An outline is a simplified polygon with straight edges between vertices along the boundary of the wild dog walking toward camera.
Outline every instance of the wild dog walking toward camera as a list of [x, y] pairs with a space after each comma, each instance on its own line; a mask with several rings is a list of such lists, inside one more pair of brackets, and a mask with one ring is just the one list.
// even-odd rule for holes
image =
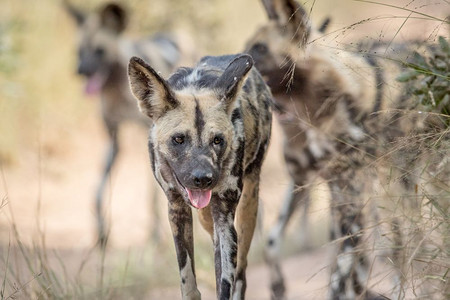
[[[97, 224], [98, 235], [102, 245], [106, 240], [108, 231], [106, 227], [103, 212], [103, 201], [105, 188], [112, 168], [119, 152], [119, 129], [122, 123], [126, 121], [136, 122], [148, 128], [151, 124], [150, 120], [139, 113], [136, 103], [129, 89], [127, 73], [127, 65], [130, 58], [134, 55], [138, 55], [151, 62], [155, 69], [165, 75], [169, 75], [187, 54], [181, 50], [180, 46], [170, 37], [161, 34], [139, 40], [130, 40], [123, 35], [127, 22], [127, 14], [123, 7], [116, 4], [106, 4], [95, 13], [87, 14], [65, 1], [65, 6], [69, 13], [75, 19], [79, 29], [80, 36], [78, 54], [78, 73], [86, 78], [85, 93], [92, 95], [100, 95], [101, 101], [102, 118], [108, 134], [110, 142], [109, 148], [106, 154], [106, 160], [100, 183], [97, 189], [96, 200]], [[157, 239], [159, 219], [157, 212], [157, 203], [156, 199], [157, 191], [156, 186], [153, 190], [153, 237]]]
[[249, 250], [257, 217], [260, 170], [270, 138], [272, 97], [269, 89], [253, 65], [251, 57], [247, 55], [232, 55], [216, 57], [205, 57], [193, 68], [181, 68], [165, 81], [154, 69], [138, 58], [132, 58], [129, 65], [129, 74], [131, 89], [138, 101], [141, 111], [153, 121], [149, 139], [149, 151], [154, 175], [166, 194], [169, 204], [169, 219], [173, 234], [181, 278], [181, 290], [183, 299], [200, 299], [200, 293], [197, 288], [194, 264], [194, 253], [191, 206], [198, 209], [201, 224], [210, 233], [214, 244], [217, 298], [222, 299], [245, 299], [247, 256]]
[[[395, 80], [401, 69], [399, 65], [388, 59], [381, 59], [372, 53], [363, 51], [348, 52], [321, 45], [314, 42], [320, 34], [310, 23], [307, 13], [301, 5], [292, 0], [262, 0], [270, 22], [258, 30], [249, 41], [246, 48], [253, 58], [256, 66], [266, 80], [274, 95], [276, 112], [284, 134], [284, 156], [292, 182], [288, 197], [283, 205], [276, 225], [270, 233], [266, 253], [271, 275], [272, 299], [281, 299], [285, 298], [285, 288], [279, 262], [279, 252], [282, 237], [288, 221], [299, 204], [308, 194], [307, 187], [311, 179], [320, 176], [328, 182], [332, 195], [331, 238], [338, 240], [338, 254], [331, 269], [330, 299], [377, 298], [367, 290], [368, 269], [369, 265], [361, 242], [364, 222], [362, 213], [364, 182], [360, 177], [363, 168], [373, 161], [377, 154], [388, 152], [382, 147], [401, 137], [412, 138], [408, 130], [415, 127], [415, 118], [409, 118], [399, 111], [409, 107], [409, 98]], [[400, 154], [392, 168], [404, 171], [413, 160]], [[415, 187], [414, 174], [404, 176], [403, 185]], [[392, 221], [392, 234], [401, 235], [398, 223]], [[389, 49], [393, 54], [401, 56], [405, 49]]]

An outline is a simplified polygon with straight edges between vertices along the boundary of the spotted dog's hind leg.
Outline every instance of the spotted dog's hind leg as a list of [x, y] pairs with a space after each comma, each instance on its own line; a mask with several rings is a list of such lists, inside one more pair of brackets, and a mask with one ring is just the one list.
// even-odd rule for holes
[[342, 176], [347, 179], [341, 179], [331, 182], [330, 186], [332, 194], [332, 203], [331, 207], [332, 217], [332, 238], [339, 240], [337, 246], [338, 250], [332, 266], [329, 298], [334, 300], [353, 299], [377, 299], [377, 296], [373, 295], [367, 289], [368, 267], [369, 269], [368, 261], [361, 246], [362, 233], [363, 227], [362, 202], [359, 198], [361, 193], [361, 188], [356, 181], [354, 171], [350, 176]]
[[169, 202], [169, 219], [175, 245], [181, 280], [181, 285], [182, 299], [186, 300], [197, 300], [201, 299], [201, 295], [197, 287], [196, 280], [194, 258], [193, 236], [192, 213], [191, 209], [183, 200], [179, 195], [172, 194], [168, 196]]
[[307, 189], [301, 189], [297, 191], [295, 189], [295, 184], [291, 182], [284, 201], [278, 216], [277, 222], [270, 231], [265, 251], [265, 257], [270, 269], [271, 291], [271, 299], [285, 299], [285, 288], [284, 279], [281, 271], [280, 262], [280, 256], [281, 246], [287, 224], [297, 208], [301, 206], [300, 201], [308, 201], [308, 193]]

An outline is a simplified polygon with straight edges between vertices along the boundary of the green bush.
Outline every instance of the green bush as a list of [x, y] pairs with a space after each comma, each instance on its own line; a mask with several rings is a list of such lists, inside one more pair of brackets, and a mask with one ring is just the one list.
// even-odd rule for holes
[[431, 54], [427, 58], [415, 51], [411, 60], [404, 63], [407, 69], [396, 78], [400, 82], [404, 82], [408, 84], [408, 88], [412, 94], [417, 96], [418, 104], [422, 105], [425, 110], [439, 114], [446, 118], [445, 123], [448, 127], [450, 120], [450, 88], [450, 46], [444, 37], [440, 36], [438, 45], [429, 48]]

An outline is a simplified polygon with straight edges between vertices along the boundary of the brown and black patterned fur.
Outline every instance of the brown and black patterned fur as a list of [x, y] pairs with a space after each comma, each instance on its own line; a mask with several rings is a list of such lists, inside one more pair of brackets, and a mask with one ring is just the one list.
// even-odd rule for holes
[[[96, 198], [97, 226], [99, 239], [103, 245], [106, 241], [108, 229], [106, 227], [103, 212], [103, 203], [104, 191], [112, 168], [119, 152], [118, 132], [121, 124], [128, 120], [141, 124], [147, 129], [150, 125], [151, 121], [140, 114], [129, 88], [127, 73], [127, 65], [130, 58], [134, 55], [139, 55], [151, 62], [155, 68], [165, 76], [169, 75], [186, 55], [171, 37], [160, 34], [138, 40], [128, 39], [124, 34], [127, 23], [127, 13], [123, 7], [114, 3], [108, 3], [101, 7], [98, 11], [88, 14], [75, 7], [66, 1], [65, 6], [70, 15], [75, 19], [79, 29], [78, 68], [77, 72], [86, 79], [86, 93], [99, 95], [101, 99], [101, 112], [103, 121], [109, 137], [109, 147], [106, 155], [106, 160], [101, 180], [97, 189]], [[157, 190], [155, 185], [153, 196], [153, 231], [152, 235], [157, 239], [159, 218], [157, 212], [156, 198]]]
[[[391, 142], [400, 137], [410, 138], [408, 130], [415, 127], [418, 118], [399, 112], [410, 106], [408, 97], [395, 79], [402, 67], [394, 60], [405, 61], [405, 47], [390, 47], [386, 53], [395, 59], [382, 59], [376, 53], [383, 45], [362, 46], [354, 51], [337, 50], [320, 44], [317, 39], [321, 33], [311, 25], [305, 9], [294, 0], [262, 0], [269, 19], [267, 24], [259, 29], [248, 42], [246, 48], [271, 89], [276, 103], [276, 113], [284, 134], [284, 157], [292, 181], [288, 196], [284, 203], [277, 222], [269, 236], [266, 254], [270, 269], [273, 299], [284, 299], [285, 288], [279, 262], [279, 250], [283, 234], [290, 217], [303, 199], [308, 197], [307, 187], [314, 178], [321, 177], [328, 182], [331, 193], [331, 238], [337, 240], [338, 251], [331, 271], [329, 299], [377, 298], [367, 290], [368, 262], [362, 247], [361, 237], [363, 232], [364, 220], [362, 209], [364, 205], [363, 193], [365, 181], [361, 178], [367, 167], [382, 153], [386, 153]], [[397, 158], [404, 161], [403, 167], [397, 162], [396, 167], [402, 171], [411, 161], [400, 154]], [[394, 221], [391, 228], [394, 233], [399, 233], [398, 224]], [[414, 187], [414, 176], [404, 182]]]
[[[166, 194], [169, 202], [169, 218], [176, 248], [181, 280], [181, 291], [183, 299], [200, 299], [200, 293], [197, 288], [194, 264], [194, 253], [191, 206], [197, 208], [202, 226], [210, 233], [214, 244], [217, 298], [222, 299], [244, 299], [246, 284], [245, 272], [247, 264], [247, 257], [257, 218], [259, 181], [261, 167], [269, 141], [271, 129], [272, 96], [263, 79], [253, 66], [253, 61], [249, 55], [231, 55], [216, 57], [205, 57], [193, 68], [181, 68], [166, 81], [154, 69], [138, 58], [131, 59], [129, 66], [129, 76], [132, 91], [138, 101], [141, 111], [153, 121], [149, 139], [149, 151], [154, 175]], [[208, 202], [194, 202], [190, 193], [210, 194]]]

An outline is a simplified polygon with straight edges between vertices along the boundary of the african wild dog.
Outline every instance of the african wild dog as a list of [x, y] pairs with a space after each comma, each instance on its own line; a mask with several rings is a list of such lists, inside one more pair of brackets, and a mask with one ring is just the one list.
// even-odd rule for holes
[[[93, 95], [100, 95], [101, 101], [102, 118], [108, 134], [110, 142], [109, 148], [106, 154], [106, 162], [96, 195], [96, 204], [98, 235], [101, 243], [106, 242], [107, 232], [103, 215], [103, 196], [110, 172], [116, 160], [119, 149], [119, 127], [125, 121], [135, 121], [147, 128], [150, 124], [150, 120], [142, 116], [139, 112], [134, 99], [129, 89], [127, 74], [127, 65], [130, 58], [134, 55], [139, 55], [146, 58], [160, 72], [165, 75], [169, 75], [186, 55], [171, 37], [160, 34], [140, 40], [131, 40], [123, 35], [127, 22], [127, 13], [120, 5], [111, 3], [106, 4], [96, 12], [91, 14], [86, 14], [65, 1], [65, 7], [74, 18], [78, 26], [80, 36], [78, 53], [79, 57], [78, 68], [78, 73], [86, 78], [85, 93]], [[155, 212], [153, 218], [153, 236], [158, 237], [158, 220], [156, 200], [157, 190], [155, 185], [153, 189], [153, 208]]]
[[197, 208], [202, 226], [207, 230], [213, 239], [215, 255], [216, 291], [218, 299], [243, 299], [246, 287], [246, 276], [247, 256], [254, 231], [257, 214], [260, 170], [270, 138], [272, 97], [269, 89], [254, 67], [250, 55], [231, 55], [216, 57], [205, 57], [193, 68], [181, 68], [166, 81], [152, 68], [139, 58], [131, 59], [129, 69], [131, 89], [138, 101], [141, 111], [153, 120], [149, 138], [149, 149], [153, 172], [169, 200], [169, 217], [175, 243], [181, 279], [181, 290], [183, 299], [201, 299], [197, 288], [195, 274], [191, 207]]
[[[266, 255], [271, 270], [272, 298], [277, 299], [285, 298], [285, 287], [279, 263], [279, 249], [282, 236], [290, 217], [303, 198], [308, 196], [307, 186], [313, 178], [320, 176], [328, 182], [331, 193], [332, 228], [330, 236], [338, 241], [338, 254], [331, 269], [330, 299], [352, 299], [356, 297], [370, 298], [375, 296], [367, 291], [368, 261], [362, 249], [363, 216], [361, 212], [363, 205], [362, 193], [365, 182], [360, 178], [363, 167], [372, 162], [378, 153], [387, 152], [383, 147], [407, 132], [406, 128], [414, 128], [414, 119], [403, 115], [398, 111], [409, 107], [409, 98], [394, 79], [402, 68], [392, 60], [382, 59], [372, 52], [359, 51], [349, 52], [320, 45], [314, 42], [320, 34], [311, 24], [303, 7], [294, 0], [262, 0], [270, 22], [258, 30], [248, 42], [246, 48], [254, 60], [256, 66], [268, 83], [274, 96], [276, 113], [284, 134], [284, 156], [291, 179], [291, 189], [278, 218], [278, 222], [269, 235]], [[404, 169], [412, 160], [400, 155], [404, 163], [397, 168]], [[399, 233], [398, 224], [393, 222], [392, 231], [397, 237]], [[402, 56], [402, 51], [394, 49], [394, 54]]]

